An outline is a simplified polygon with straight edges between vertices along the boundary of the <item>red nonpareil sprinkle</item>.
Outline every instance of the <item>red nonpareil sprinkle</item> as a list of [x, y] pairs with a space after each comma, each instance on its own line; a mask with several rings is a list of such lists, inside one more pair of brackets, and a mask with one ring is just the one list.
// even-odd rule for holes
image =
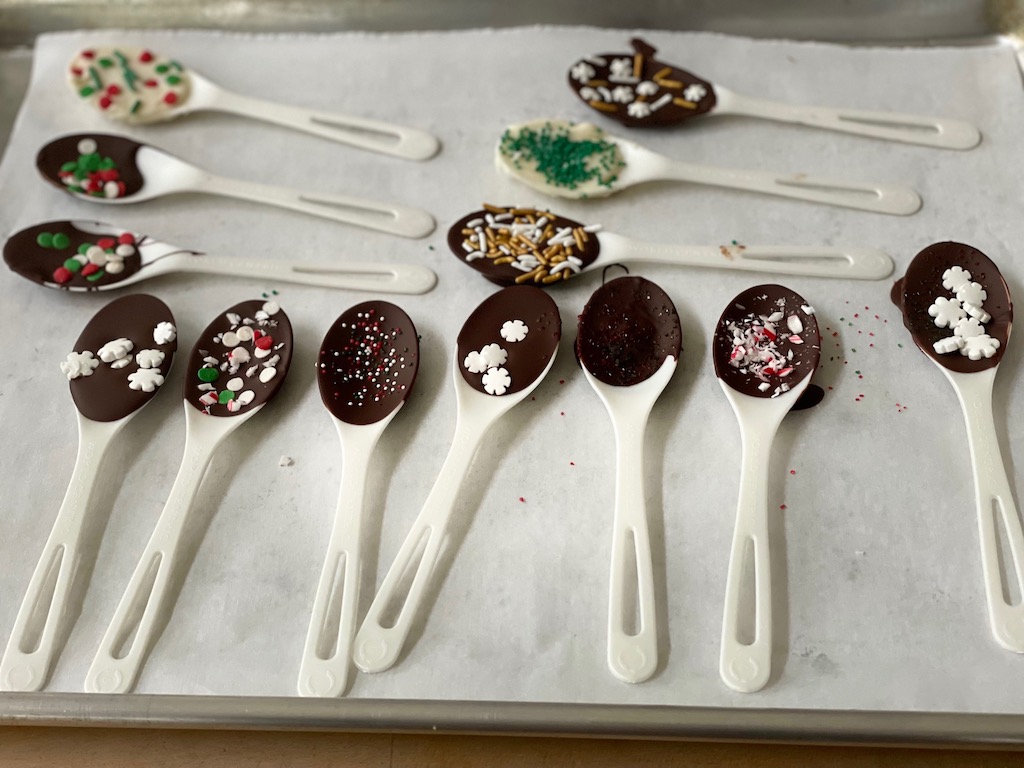
[[100, 98], [98, 103], [101, 109], [108, 109], [112, 102], [111, 100], [107, 95]]
[[564, 379], [560, 379], [559, 382], [560, 385], [565, 384], [565, 380]]
[[781, 504], [779, 508], [780, 510], [784, 511], [787, 509], [787, 505], [785, 504]]
[[140, 55], [139, 60], [144, 63], [148, 63], [152, 61], [154, 57], [152, 53], [147, 50], [143, 50]]
[[796, 474], [796, 470], [795, 469], [792, 469], [788, 472], [792, 475], [794, 475]]
[[519, 501], [522, 503], [525, 503], [525, 498], [523, 497], [519, 497]]
[[569, 462], [570, 466], [575, 466], [575, 462], [573, 461], [571, 461]]
[[560, 414], [561, 416], [565, 416], [565, 412], [563, 411], [561, 411]]
[[107, 89], [107, 93], [111, 96], [120, 95], [121, 91], [120, 87], [115, 84], [111, 84]]
[[173, 105], [178, 102], [178, 96], [173, 92], [169, 92], [163, 96], [163, 100], [165, 103]]

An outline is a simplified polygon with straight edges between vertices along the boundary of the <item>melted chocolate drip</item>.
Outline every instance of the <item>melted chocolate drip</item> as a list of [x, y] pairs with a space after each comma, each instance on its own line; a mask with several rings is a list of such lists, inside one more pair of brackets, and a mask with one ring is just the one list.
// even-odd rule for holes
[[141, 350], [152, 349], [162, 351], [165, 356], [159, 369], [165, 379], [170, 371], [177, 345], [175, 340], [165, 344], [157, 344], [153, 335], [154, 328], [161, 322], [175, 323], [169, 308], [159, 299], [147, 294], [135, 294], [119, 298], [109, 303], [92, 318], [75, 343], [74, 351], [81, 353], [89, 351], [99, 360], [98, 350], [109, 342], [125, 337], [134, 344], [128, 356], [130, 363], [122, 368], [113, 368], [110, 364], [101, 361], [90, 375], [77, 377], [69, 382], [71, 394], [78, 409], [86, 418], [101, 422], [111, 422], [122, 418], [136, 411], [152, 399], [167, 383], [150, 392], [130, 389], [128, 376], [140, 369], [134, 358]]
[[[1012, 301], [1007, 287], [997, 266], [982, 252], [971, 246], [954, 242], [943, 242], [929, 245], [915, 256], [904, 277], [894, 283], [889, 297], [903, 313], [903, 320], [915, 343], [923, 352], [948, 370], [966, 373], [981, 371], [995, 366], [1001, 361], [1007, 345], [1012, 323]], [[1000, 342], [993, 357], [974, 360], [957, 352], [938, 354], [932, 345], [937, 341], [953, 334], [951, 328], [938, 328], [927, 311], [937, 297], [953, 298], [953, 294], [942, 285], [943, 273], [952, 266], [960, 266], [971, 274], [971, 280], [982, 285], [988, 295], [983, 308], [993, 318], [983, 325], [986, 333]]]
[[[578, 60], [570, 70], [568, 81], [573, 90], [588, 106], [628, 127], [645, 127], [675, 124], [710, 111], [716, 106], [716, 97], [713, 85], [691, 73], [655, 59], [656, 49], [641, 39], [635, 39], [631, 41], [636, 53], [604, 53]], [[581, 91], [586, 88], [606, 88], [613, 91], [618, 85], [626, 85], [632, 89], [640, 82], [648, 82], [659, 86], [656, 92], [643, 98], [649, 104], [654, 104], [668, 94], [671, 99], [644, 117], [635, 117], [630, 115], [626, 104], [604, 99], [593, 100], [585, 98]], [[642, 57], [639, 76], [627, 83], [613, 75], [610, 64], [614, 61], [625, 59], [635, 63], [635, 56]], [[573, 69], [581, 65], [588, 65], [596, 72], [590, 80], [583, 83], [572, 76]], [[706, 91], [702, 98], [694, 100], [686, 99], [684, 92], [695, 84]]]
[[[798, 294], [783, 286], [772, 284], [753, 286], [732, 299], [717, 323], [712, 345], [712, 354], [716, 375], [737, 392], [759, 398], [772, 398], [777, 388], [785, 383], [791, 389], [816, 371], [820, 357], [820, 333], [815, 315], [806, 313], [800, 308], [808, 303]], [[792, 350], [793, 356], [788, 363], [795, 369], [785, 377], [767, 375], [769, 388], [763, 392], [758, 388], [765, 380], [731, 365], [730, 360], [734, 348], [732, 335], [728, 328], [730, 322], [743, 323], [750, 315], [769, 316], [778, 311], [784, 312], [785, 316], [778, 324], [779, 331], [775, 344], [780, 354], [786, 358]], [[786, 318], [795, 313], [804, 327], [798, 335], [804, 343], [794, 343], [788, 340], [792, 332], [787, 328]]]
[[57, 187], [79, 197], [90, 197], [70, 191], [60, 177], [61, 168], [67, 163], [77, 161], [80, 154], [78, 147], [80, 142], [85, 139], [90, 139], [96, 142], [97, 147], [96, 152], [103, 157], [109, 157], [114, 161], [120, 181], [124, 183], [124, 191], [121, 197], [127, 197], [141, 190], [144, 181], [136, 162], [137, 153], [144, 145], [125, 137], [111, 134], [85, 133], [65, 136], [54, 140], [43, 146], [37, 154], [36, 163], [38, 169], [45, 179]]
[[615, 386], [630, 386], [646, 380], [656, 373], [669, 356], [679, 360], [681, 349], [681, 335], [680, 320], [673, 302], [659, 286], [641, 277], [620, 277], [605, 284], [592, 295], [579, 318], [576, 347], [578, 360], [598, 381]]
[[[136, 253], [123, 259], [124, 269], [120, 273], [112, 274], [103, 270], [102, 277], [90, 281], [78, 268], [67, 282], [58, 285], [54, 278], [54, 272], [79, 253], [79, 247], [83, 245], [96, 245], [100, 240], [107, 239], [118, 240], [119, 235], [111, 233], [96, 234], [79, 229], [70, 221], [50, 221], [17, 232], [6, 241], [3, 251], [4, 259], [10, 269], [21, 276], [38, 284], [64, 289], [97, 290], [119, 282], [138, 272], [142, 266], [137, 239], [133, 239]], [[40, 246], [39, 237], [44, 234], [55, 235], [60, 234], [68, 238], [68, 245], [63, 248]], [[99, 230], [105, 226], [97, 222], [93, 225]]]
[[324, 404], [335, 417], [349, 424], [362, 425], [379, 422], [398, 408], [410, 394], [418, 371], [419, 347], [416, 329], [407, 314], [397, 306], [385, 301], [370, 301], [353, 306], [338, 317], [325, 336], [317, 363], [319, 389]]
[[[459, 368], [465, 381], [476, 390], [486, 393], [481, 374], [471, 373], [463, 363], [468, 355], [494, 342], [507, 351], [507, 360], [501, 367], [508, 371], [512, 381], [504, 395], [516, 393], [526, 388], [542, 374], [555, 352], [561, 335], [561, 322], [557, 306], [543, 290], [532, 286], [512, 286], [493, 294], [476, 308], [463, 325], [457, 340], [457, 351]], [[505, 321], [521, 320], [529, 329], [523, 341], [509, 342], [502, 337], [501, 330]]]

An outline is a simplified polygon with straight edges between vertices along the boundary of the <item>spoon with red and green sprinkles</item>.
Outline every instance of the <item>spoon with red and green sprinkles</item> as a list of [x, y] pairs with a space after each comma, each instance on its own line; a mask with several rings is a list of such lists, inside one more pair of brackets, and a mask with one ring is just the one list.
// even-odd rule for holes
[[188, 113], [205, 110], [230, 113], [276, 124], [367, 150], [411, 160], [427, 160], [436, 154], [440, 146], [438, 139], [424, 131], [369, 119], [298, 108], [256, 99], [230, 92], [214, 84], [175, 60], [148, 49], [119, 46], [94, 46], [79, 51], [68, 65], [69, 84], [81, 100], [88, 103], [110, 119], [130, 124], [145, 124], [169, 120]]

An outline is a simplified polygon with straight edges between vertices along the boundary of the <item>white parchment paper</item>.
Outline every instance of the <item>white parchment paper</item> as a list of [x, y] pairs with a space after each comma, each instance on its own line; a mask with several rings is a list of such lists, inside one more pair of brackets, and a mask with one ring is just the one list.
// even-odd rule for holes
[[[708, 164], [910, 184], [925, 198], [923, 211], [906, 219], [681, 184], [653, 184], [597, 202], [545, 201], [494, 170], [492, 149], [504, 125], [539, 117], [598, 119], [568, 90], [565, 69], [580, 54], [627, 49], [632, 32], [573, 28], [398, 35], [234, 36], [196, 32], [73, 33], [40, 37], [29, 93], [0, 169], [0, 231], [7, 233], [52, 218], [94, 218], [212, 253], [326, 262], [371, 259], [427, 264], [439, 273], [439, 286], [426, 296], [397, 298], [422, 334], [422, 367], [414, 394], [379, 444], [370, 475], [364, 541], [363, 611], [442, 466], [455, 424], [450, 358], [459, 326], [494, 287], [457, 262], [445, 249], [446, 227], [484, 201], [542, 206], [620, 234], [663, 243], [856, 244], [887, 249], [901, 271], [921, 247], [944, 238], [972, 243], [1000, 263], [1013, 294], [1022, 294], [1024, 111], [1019, 73], [1010, 47], [896, 50], [746, 40], [706, 34], [649, 33], [663, 58], [742, 93], [796, 102], [950, 116], [976, 121], [985, 141], [970, 153], [913, 147], [745, 118], [709, 117], [682, 128], [628, 134], [665, 155]], [[773, 678], [762, 693], [741, 696], [724, 687], [717, 670], [724, 583], [738, 487], [739, 433], [713, 372], [708, 343], [714, 322], [732, 295], [772, 277], [661, 266], [635, 270], [664, 286], [683, 317], [684, 354], [677, 374], [654, 409], [646, 443], [647, 504], [655, 556], [661, 664], [651, 681], [633, 687], [614, 680], [605, 663], [605, 633], [614, 471], [611, 423], [572, 360], [576, 316], [602, 277], [582, 277], [556, 294], [565, 329], [560, 354], [548, 379], [488, 435], [460, 495], [450, 540], [400, 664], [382, 675], [355, 675], [352, 697], [1024, 712], [1024, 661], [995, 645], [985, 613], [970, 465], [962, 419], [953, 393], [932, 364], [914, 348], [888, 298], [890, 282], [857, 283], [805, 278], [784, 280], [814, 305], [826, 334], [819, 383], [828, 390], [822, 406], [787, 418], [777, 438], [770, 487], [775, 629]], [[214, 459], [193, 511], [174, 607], [141, 675], [137, 692], [292, 696], [311, 606], [337, 499], [341, 462], [338, 440], [315, 387], [314, 356], [331, 321], [365, 294], [184, 274], [140, 286], [165, 300], [178, 318], [181, 357], [164, 392], [127, 427], [111, 450], [91, 512], [84, 575], [89, 578], [48, 691], [80, 691], [87, 668], [166, 499], [182, 453], [184, 424], [177, 380], [198, 333], [221, 309], [275, 289], [298, 334], [293, 369], [279, 399], [228, 439]], [[39, 288], [4, 270], [0, 275], [0, 311], [5, 321], [0, 388], [4, 511], [0, 537], [0, 639], [5, 640], [66, 487], [76, 452], [74, 408], [58, 366], [88, 320], [113, 294], [71, 295]], [[198, 114], [167, 125], [126, 129], [110, 125], [75, 97], [65, 83], [65, 64], [79, 47], [106, 42], [145, 45], [174, 57], [227, 88], [280, 101], [418, 126], [440, 135], [445, 149], [427, 164], [390, 159], [229, 115]], [[33, 167], [37, 147], [56, 135], [85, 129], [121, 131], [224, 175], [316, 191], [363, 195], [427, 207], [440, 222], [432, 237], [410, 241], [251, 204], [191, 194], [117, 209], [70, 198], [41, 181]], [[1020, 344], [1011, 344], [995, 387], [997, 427], [1014, 488], [1024, 446]]]

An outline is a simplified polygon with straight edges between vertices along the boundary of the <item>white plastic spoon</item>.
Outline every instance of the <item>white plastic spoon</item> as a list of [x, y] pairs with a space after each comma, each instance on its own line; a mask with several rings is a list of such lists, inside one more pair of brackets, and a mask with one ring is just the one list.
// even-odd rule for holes
[[425, 266], [366, 262], [347, 262], [342, 264], [294, 263], [268, 259], [211, 256], [163, 242], [151, 237], [98, 222], [80, 221], [49, 221], [17, 232], [8, 239], [3, 250], [5, 262], [17, 274], [43, 286], [77, 292], [110, 290], [174, 272], [188, 272], [303, 284], [318, 287], [393, 293], [419, 294], [431, 290], [436, 283], [436, 274]]
[[423, 237], [433, 231], [435, 223], [431, 215], [423, 210], [398, 204], [384, 203], [348, 196], [313, 193], [216, 176], [155, 147], [118, 135], [91, 133], [65, 136], [48, 143], [39, 152], [36, 159], [37, 168], [46, 180], [78, 197], [95, 202], [114, 204], [130, 204], [182, 192], [206, 193], [266, 204], [390, 234], [411, 238]]
[[[434, 485], [378, 591], [357, 634], [354, 645], [354, 662], [364, 672], [381, 672], [393, 666], [401, 652], [416, 614], [420, 611], [428, 582], [433, 574], [461, 486], [483, 436], [500, 417], [532, 393], [553, 366], [561, 329], [557, 307], [544, 291], [528, 286], [513, 286], [490, 296], [469, 316], [459, 335], [453, 361], [453, 376], [457, 399], [457, 422], [451, 447]], [[416, 571], [395, 622], [385, 627], [385, 613], [398, 597], [403, 575], [411, 567]], [[422, 543], [422, 554], [415, 564], [413, 558]]]
[[[171, 366], [176, 346], [173, 317], [164, 303], [143, 293], [113, 300], [92, 318], [79, 338], [68, 361], [63, 364], [76, 406], [79, 437], [78, 453], [67, 492], [28, 587], [0, 666], [0, 690], [37, 691], [44, 686], [56, 656], [58, 639], [80, 563], [87, 554], [80, 551], [86, 513], [102, 467], [104, 456], [115, 435], [154, 397]], [[153, 349], [160, 357], [160, 365], [153, 370], [148, 391], [136, 380], [140, 367], [134, 353]], [[161, 326], [159, 340], [153, 333]], [[114, 357], [114, 348], [123, 355]], [[126, 339], [130, 345], [115, 342]]]
[[[888, 184], [864, 184], [797, 173], [789, 174], [716, 168], [670, 159], [629, 140], [609, 135], [594, 124], [542, 119], [508, 127], [497, 146], [496, 159], [499, 168], [534, 189], [548, 195], [576, 199], [604, 197], [632, 186], [653, 181], [680, 181], [759, 192], [789, 198], [893, 215], [909, 215], [918, 211], [922, 205], [920, 196], [910, 187]], [[565, 154], [574, 156], [568, 173]]]
[[[720, 384], [739, 421], [742, 447], [739, 500], [727, 576], [719, 674], [729, 687], [744, 693], [760, 690], [767, 682], [771, 672], [772, 634], [772, 596], [768, 518], [768, 483], [772, 444], [780, 423], [809, 385], [820, 356], [820, 335], [812, 309], [800, 296], [780, 285], [759, 285], [741, 293], [728, 305], [715, 329], [712, 356]], [[752, 564], [754, 601], [753, 639], [741, 636], [742, 602], [747, 567]]]
[[237, 304], [218, 317], [202, 334], [191, 354], [185, 380], [186, 440], [181, 466], [157, 523], [86, 675], [85, 691], [99, 693], [120, 693], [132, 690], [152, 644], [159, 617], [174, 604], [169, 586], [191, 506], [215, 450], [229, 434], [254, 416], [276, 394], [287, 373], [293, 346], [291, 324], [275, 303], [256, 300]]
[[698, 246], [646, 243], [601, 230], [600, 224], [585, 225], [544, 210], [512, 206], [488, 206], [463, 217], [449, 229], [448, 246], [455, 257], [497, 284], [508, 285], [530, 283], [542, 286], [557, 285], [585, 271], [599, 271], [613, 264], [638, 263], [655, 263], [794, 275], [867, 280], [886, 278], [893, 272], [893, 261], [887, 254], [877, 249], [836, 246], [765, 246], [749, 245]]
[[[674, 372], [680, 355], [681, 335], [679, 318], [671, 299], [655, 284], [640, 277], [623, 277], [608, 282], [592, 295], [579, 319], [576, 348], [584, 376], [601, 399], [613, 423], [616, 441], [616, 487], [611, 555], [607, 651], [609, 668], [616, 677], [627, 683], [640, 683], [652, 676], [658, 665], [657, 614], [644, 482], [644, 437], [649, 413]], [[635, 628], [626, 607], [635, 595], [637, 621]], [[636, 584], [627, 584], [627, 573], [635, 570]]]
[[435, 137], [423, 131], [374, 120], [294, 107], [244, 96], [225, 90], [175, 61], [148, 50], [132, 47], [95, 46], [79, 51], [69, 64], [69, 83], [76, 93], [108, 118], [130, 124], [145, 124], [170, 120], [185, 114], [205, 110], [230, 113], [283, 126], [363, 149], [412, 160], [426, 160], [437, 154], [440, 144]]
[[[955, 390], [963, 412], [972, 467], [981, 552], [981, 563], [991, 630], [1000, 646], [1015, 653], [1024, 653], [1024, 603], [1011, 603], [1004, 591], [996, 519], [1000, 519], [1012, 565], [1005, 564], [1006, 581], [1014, 583], [1018, 595], [1024, 592], [1024, 533], [996, 433], [992, 405], [993, 386], [997, 370], [1007, 346], [1012, 326], [1012, 299], [996, 264], [978, 249], [961, 243], [943, 242], [924, 248], [912, 261], [905, 276], [893, 286], [892, 298], [903, 313], [904, 322], [916, 344], [941, 371]], [[986, 294], [976, 307], [983, 322], [973, 322], [978, 316], [965, 314], [962, 327], [958, 315], [964, 312], [957, 290], [964, 283], [976, 283]], [[933, 346], [951, 340], [964, 346], [942, 353]], [[931, 313], [941, 299], [951, 302], [945, 306], [954, 315], [944, 317], [942, 312]]]
[[[410, 396], [418, 369], [419, 347], [415, 326], [403, 310], [389, 302], [371, 301], [351, 307], [336, 320], [322, 342], [317, 371], [321, 398], [331, 414], [343, 447], [343, 472], [334, 523], [315, 599], [299, 672], [298, 692], [305, 696], [338, 696], [346, 691], [359, 598], [361, 565], [360, 544], [366, 476], [371, 456], [380, 436]], [[331, 621], [331, 604], [338, 601], [337, 622]]]
[[800, 106], [743, 96], [655, 58], [656, 49], [641, 39], [633, 39], [634, 53], [600, 54], [577, 61], [570, 69], [569, 83], [583, 101], [597, 111], [630, 127], [672, 125], [704, 114], [735, 114], [793, 123], [898, 142], [941, 148], [963, 150], [974, 148], [981, 140], [979, 129], [965, 121], [886, 112], [824, 107]]

